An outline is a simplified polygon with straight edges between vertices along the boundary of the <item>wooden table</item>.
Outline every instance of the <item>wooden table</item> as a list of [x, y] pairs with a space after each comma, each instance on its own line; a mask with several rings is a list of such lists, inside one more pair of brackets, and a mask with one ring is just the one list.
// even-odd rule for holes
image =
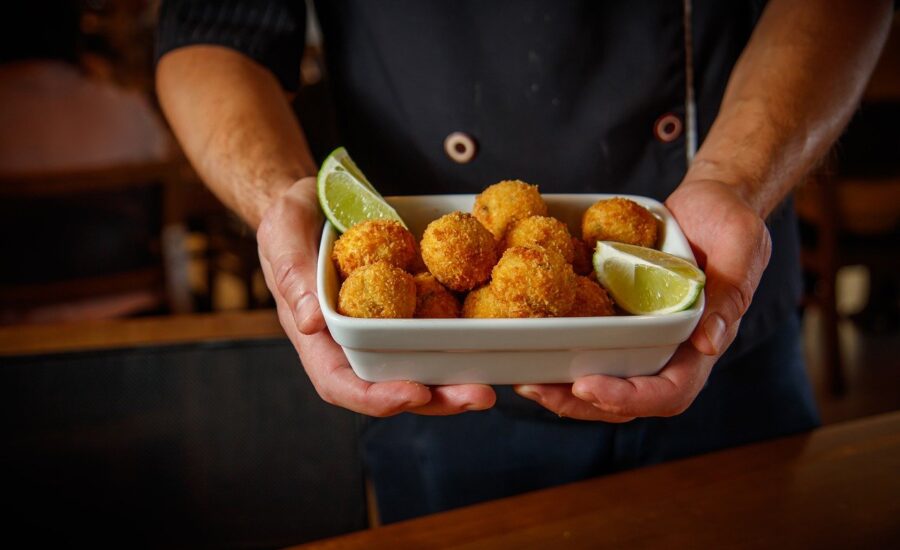
[[823, 428], [808, 434], [766, 442], [531, 493], [308, 544], [302, 548], [391, 548], [608, 548], [712, 548], [733, 547], [776, 548], [900, 548], [900, 412]]
[[208, 314], [191, 314], [167, 316], [37, 325], [20, 325], [0, 327], [0, 357], [109, 349], [155, 345], [163, 345], [209, 341], [228, 341], [285, 337], [274, 310], [256, 310]]

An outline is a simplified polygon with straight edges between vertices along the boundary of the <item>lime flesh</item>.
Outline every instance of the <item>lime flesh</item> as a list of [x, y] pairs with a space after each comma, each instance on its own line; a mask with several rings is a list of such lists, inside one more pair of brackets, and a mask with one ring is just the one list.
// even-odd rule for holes
[[705, 283], [705, 276], [703, 272], [685, 259], [652, 249], [619, 243], [598, 241], [593, 260], [598, 280], [610, 293], [619, 306], [630, 313], [642, 315], [661, 315], [689, 309], [696, 301]]
[[339, 232], [344, 232], [351, 227], [366, 220], [379, 219], [395, 220], [406, 226], [397, 213], [372, 186], [349, 156], [342, 146], [332, 152], [322, 165], [317, 178], [317, 194], [319, 202], [325, 216]]

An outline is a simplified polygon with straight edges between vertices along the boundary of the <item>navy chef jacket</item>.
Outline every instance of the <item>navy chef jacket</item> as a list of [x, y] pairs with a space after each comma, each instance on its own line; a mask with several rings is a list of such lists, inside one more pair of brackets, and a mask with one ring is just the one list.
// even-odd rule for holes
[[[413, 0], [333, 0], [315, 2], [322, 32], [330, 89], [336, 110], [340, 141], [383, 194], [475, 193], [502, 179], [519, 179], [539, 185], [541, 192], [639, 194], [663, 201], [681, 181], [694, 148], [701, 143], [717, 113], [730, 72], [748, 40], [765, 2], [749, 0], [724, 2], [718, 0], [605, 2], [581, 0], [459, 0], [448, 2]], [[219, 44], [244, 53], [272, 71], [286, 90], [297, 90], [306, 26], [306, 8], [303, 0], [173, 1], [161, 5], [157, 55], [191, 44]], [[738, 335], [723, 361], [736, 357], [770, 334], [785, 318], [795, 313], [801, 289], [796, 221], [788, 199], [768, 219], [774, 253]], [[453, 132], [463, 132], [478, 145], [471, 162], [457, 163], [445, 152], [444, 141]]]

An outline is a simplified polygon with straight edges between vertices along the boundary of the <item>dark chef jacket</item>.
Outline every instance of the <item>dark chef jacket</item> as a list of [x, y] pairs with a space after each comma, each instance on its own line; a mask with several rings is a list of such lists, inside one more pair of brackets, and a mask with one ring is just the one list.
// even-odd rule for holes
[[[748, 0], [634, 1], [524, 0], [389, 1], [331, 0], [316, 3], [341, 142], [384, 194], [474, 193], [499, 180], [516, 178], [539, 185], [542, 192], [629, 193], [665, 200], [685, 175], [690, 147], [702, 142], [717, 113], [731, 69], [745, 46], [765, 2]], [[307, 15], [303, 1], [209, 1], [165, 1], [161, 7], [158, 54], [191, 44], [219, 44], [242, 52], [270, 69], [287, 90], [297, 89]], [[783, 204], [768, 220], [775, 250], [736, 340], [723, 362], [742, 354], [795, 312], [800, 290], [796, 221], [790, 204]], [[446, 154], [443, 140], [453, 132], [463, 132], [477, 143], [477, 155], [468, 163], [457, 163]]]

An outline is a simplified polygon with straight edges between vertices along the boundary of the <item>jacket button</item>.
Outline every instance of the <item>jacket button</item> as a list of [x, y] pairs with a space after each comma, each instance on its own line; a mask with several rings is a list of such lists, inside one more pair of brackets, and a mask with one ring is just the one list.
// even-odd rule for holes
[[674, 114], [669, 113], [658, 118], [654, 125], [654, 136], [661, 142], [668, 143], [673, 141], [680, 137], [683, 129], [683, 124], [680, 118]]
[[462, 132], [453, 132], [446, 137], [444, 141], [444, 148], [445, 152], [450, 159], [460, 164], [464, 164], [473, 160], [476, 154], [477, 146], [473, 138], [467, 134]]

